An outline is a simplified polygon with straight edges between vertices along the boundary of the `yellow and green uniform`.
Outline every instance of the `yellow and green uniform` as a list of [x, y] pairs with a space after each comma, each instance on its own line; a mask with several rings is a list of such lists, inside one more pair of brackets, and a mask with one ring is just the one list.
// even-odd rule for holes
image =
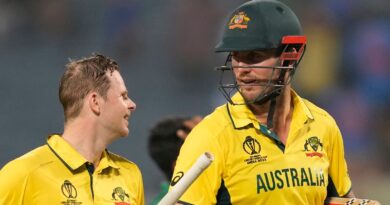
[[100, 162], [96, 169], [70, 145], [59, 135], [53, 135], [48, 138], [47, 144], [40, 147], [10, 162], [1, 169], [0, 174], [0, 204], [5, 205], [39, 205], [44, 204], [89, 205], [95, 204], [104, 205], [144, 205], [144, 199], [143, 185], [141, 173], [137, 165], [119, 156], [112, 154], [106, 150], [103, 154]]
[[[323, 205], [326, 196], [345, 196], [351, 190], [351, 184], [344, 155], [342, 136], [334, 120], [328, 113], [300, 97], [292, 90], [292, 96], [294, 108], [286, 145], [282, 143], [276, 134], [260, 124], [249, 108], [245, 105], [235, 105], [227, 104], [219, 107], [196, 126], [187, 138], [180, 152], [171, 184], [172, 187], [192, 165], [201, 154], [207, 151], [214, 155], [214, 161], [187, 190], [180, 200], [182, 204], [292, 204]], [[237, 94], [233, 97], [233, 101], [243, 101], [241, 95]]]

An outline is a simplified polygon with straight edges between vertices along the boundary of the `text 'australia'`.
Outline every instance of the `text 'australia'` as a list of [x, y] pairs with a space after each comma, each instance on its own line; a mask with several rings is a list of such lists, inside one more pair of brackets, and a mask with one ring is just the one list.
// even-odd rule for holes
[[308, 168], [288, 168], [272, 171], [267, 173], [263, 173], [257, 174], [256, 178], [257, 182], [257, 192], [258, 194], [262, 192], [272, 191], [276, 189], [282, 189], [287, 187], [312, 186], [325, 186], [325, 182], [324, 175], [322, 169], [312, 168], [314, 169]]

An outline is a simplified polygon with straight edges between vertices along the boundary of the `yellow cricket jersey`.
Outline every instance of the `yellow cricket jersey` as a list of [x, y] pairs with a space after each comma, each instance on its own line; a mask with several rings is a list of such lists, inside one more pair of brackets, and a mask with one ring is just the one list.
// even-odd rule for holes
[[53, 135], [49, 137], [46, 145], [40, 147], [8, 163], [0, 172], [0, 205], [35, 205], [50, 204], [73, 205], [90, 205], [94, 204], [103, 205], [144, 205], [144, 200], [143, 185], [141, 173], [138, 167], [133, 163], [121, 157], [105, 151], [98, 167], [94, 170], [93, 166], [62, 138], [58, 135]]
[[[181, 150], [177, 161], [173, 178], [171, 182], [171, 188], [176, 184], [201, 154], [207, 151], [211, 152], [215, 157], [214, 161], [187, 190], [180, 200], [182, 204], [206, 205], [211, 204], [238, 204], [242, 205], [267, 204], [278, 205], [282, 204], [317, 205], [323, 205], [326, 196], [344, 196], [351, 190], [351, 184], [344, 155], [342, 136], [334, 120], [328, 113], [300, 97], [292, 90], [294, 110], [286, 145], [281, 142], [276, 134], [260, 124], [252, 112], [246, 105], [235, 105], [227, 104], [219, 107], [196, 126], [187, 138]], [[237, 94], [233, 97], [233, 101], [243, 101], [241, 95]]]

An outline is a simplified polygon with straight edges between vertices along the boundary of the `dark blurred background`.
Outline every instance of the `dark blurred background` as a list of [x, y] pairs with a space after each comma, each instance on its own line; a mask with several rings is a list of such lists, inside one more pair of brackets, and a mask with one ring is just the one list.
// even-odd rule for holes
[[[62, 109], [57, 96], [59, 79], [68, 60], [88, 56], [95, 52], [103, 53], [117, 60], [128, 88], [130, 97], [137, 103], [137, 109], [130, 122], [131, 133], [129, 137], [118, 141], [110, 146], [110, 150], [124, 156], [138, 164], [143, 173], [146, 198], [148, 203], [157, 193], [163, 176], [147, 153], [147, 135], [152, 125], [163, 117], [175, 115], [183, 116], [206, 115], [225, 100], [217, 91], [218, 73], [212, 69], [225, 61], [225, 54], [214, 54], [213, 49], [217, 42], [226, 18], [231, 11], [245, 1], [237, 0], [71, 0], [64, 1], [55, 0], [0, 0], [0, 168], [7, 162], [44, 143], [48, 134], [62, 132], [63, 124]], [[304, 97], [324, 108], [335, 117], [343, 134], [347, 158], [355, 192], [361, 198], [379, 199], [383, 204], [390, 204], [390, 122], [390, 17], [390, 0], [356, 0], [352, 1], [336, 0], [317, 1], [303, 0], [284, 0], [298, 15], [308, 39], [308, 49], [294, 80], [294, 87]]]

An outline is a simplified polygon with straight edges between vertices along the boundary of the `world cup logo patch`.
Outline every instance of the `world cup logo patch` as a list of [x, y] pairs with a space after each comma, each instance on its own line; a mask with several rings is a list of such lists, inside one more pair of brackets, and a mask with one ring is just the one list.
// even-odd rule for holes
[[61, 187], [62, 194], [67, 198], [71, 199], [75, 199], [77, 196], [77, 191], [73, 184], [68, 180], [65, 180]]
[[260, 143], [254, 138], [250, 136], [247, 136], [244, 141], [242, 145], [244, 151], [249, 155], [250, 155], [249, 158], [248, 158], [244, 160], [247, 164], [251, 164], [261, 162], [263, 162], [267, 160], [267, 156], [262, 156], [260, 155], [261, 147]]
[[261, 147], [259, 142], [255, 139], [249, 136], [247, 136], [243, 144], [243, 148], [245, 152], [251, 155], [257, 154], [260, 153]]
[[77, 199], [78, 193], [76, 188], [69, 180], [65, 180], [61, 186], [61, 191], [63, 195], [64, 196], [66, 197], [66, 201], [62, 201], [62, 204], [67, 205], [79, 205], [83, 203], [81, 202], [77, 202], [76, 197]]

